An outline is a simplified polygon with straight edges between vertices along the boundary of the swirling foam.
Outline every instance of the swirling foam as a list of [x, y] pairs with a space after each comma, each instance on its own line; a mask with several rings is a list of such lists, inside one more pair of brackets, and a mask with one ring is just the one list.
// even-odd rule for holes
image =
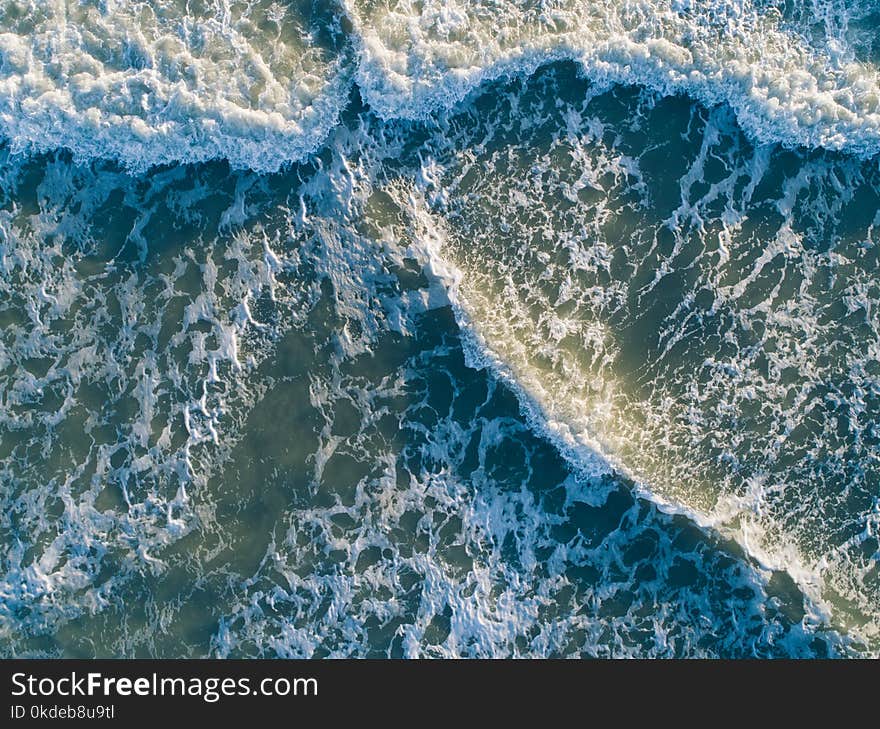
[[371, 106], [387, 117], [420, 118], [463, 97], [484, 81], [502, 76], [526, 75], [549, 60], [577, 60], [586, 76], [596, 83], [640, 84], [667, 95], [686, 93], [708, 105], [726, 102], [734, 109], [743, 128], [757, 141], [843, 150], [865, 158], [880, 152], [880, 92], [877, 70], [848, 51], [841, 37], [829, 37], [812, 44], [805, 39], [806, 28], [784, 21], [776, 7], [745, 0], [718, 0], [702, 3], [680, 0], [639, 3], [552, 1], [456, 2], [429, 0], [422, 2], [351, 2], [348, 6], [358, 33], [359, 54], [358, 83]]
[[593, 82], [641, 84], [665, 94], [685, 92], [706, 104], [729, 103], [745, 130], [757, 141], [829, 148], [868, 158], [880, 151], [880, 88], [872, 47], [862, 26], [874, 16], [824, 5], [815, 16], [799, 5], [784, 16], [773, 4], [740, 0], [586, 3], [573, 0], [485, 2], [371, 2], [347, 0], [340, 7], [332, 3], [222, 2], [56, 3], [32, 2], [7, 2], [0, 9], [0, 132], [11, 140], [13, 152], [69, 148], [77, 159], [116, 158], [136, 172], [158, 164], [225, 158], [235, 167], [269, 172], [316, 151], [348, 100], [353, 75], [368, 103], [384, 118], [422, 118], [459, 100], [484, 81], [504, 75], [526, 75], [548, 60], [572, 59]]
[[337, 122], [339, 110], [347, 102], [350, 88], [344, 45], [332, 13], [313, 12], [309, 3], [241, 2], [159, 0], [155, 2], [8, 2], [0, 6], [0, 134], [11, 139], [13, 151], [22, 152], [67, 148], [79, 160], [114, 158], [136, 173], [159, 164], [225, 158], [236, 167], [268, 172], [310, 154]]

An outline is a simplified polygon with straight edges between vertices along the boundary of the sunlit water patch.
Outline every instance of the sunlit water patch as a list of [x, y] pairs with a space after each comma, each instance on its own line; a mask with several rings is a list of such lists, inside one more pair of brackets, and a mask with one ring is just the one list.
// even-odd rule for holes
[[537, 403], [546, 426], [563, 439], [603, 453], [670, 505], [686, 506], [710, 524], [732, 534], [768, 566], [787, 570], [814, 599], [844, 624], [873, 637], [878, 631], [877, 455], [878, 337], [875, 227], [880, 219], [875, 166], [823, 154], [799, 154], [749, 144], [724, 107], [707, 111], [687, 101], [623, 89], [594, 97], [563, 68], [479, 99], [466, 112], [446, 119], [438, 143], [427, 143], [415, 192], [397, 192], [417, 228], [449, 268], [465, 316], [498, 363]]

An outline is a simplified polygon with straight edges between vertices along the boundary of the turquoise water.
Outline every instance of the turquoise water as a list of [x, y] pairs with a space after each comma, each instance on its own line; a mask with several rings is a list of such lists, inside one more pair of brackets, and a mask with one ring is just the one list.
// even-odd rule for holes
[[880, 98], [873, 4], [567, 3], [168, 3], [2, 6], [0, 14], [0, 473], [2, 556], [0, 648], [6, 656], [773, 657], [876, 656], [880, 642], [880, 339], [877, 226], [880, 222]]

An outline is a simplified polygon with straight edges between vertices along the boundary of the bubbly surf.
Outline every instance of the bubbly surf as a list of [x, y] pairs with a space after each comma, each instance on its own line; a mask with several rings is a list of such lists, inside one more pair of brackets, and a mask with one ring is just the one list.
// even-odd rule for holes
[[3, 3], [0, 13], [0, 134], [5, 139], [0, 226], [0, 474], [4, 498], [0, 641], [8, 655], [545, 656], [876, 656], [880, 578], [877, 399], [880, 395], [876, 226], [880, 220], [880, 90], [871, 3], [660, 2], [628, 3], [423, 2]]

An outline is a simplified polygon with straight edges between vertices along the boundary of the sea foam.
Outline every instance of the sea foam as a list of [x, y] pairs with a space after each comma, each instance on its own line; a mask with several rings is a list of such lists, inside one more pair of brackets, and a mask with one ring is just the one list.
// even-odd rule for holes
[[114, 158], [136, 173], [156, 165], [224, 158], [234, 167], [267, 172], [311, 153], [337, 121], [339, 109], [348, 101], [350, 87], [344, 46], [334, 17], [311, 12], [309, 4], [250, 3], [209, 1], [203, 4], [168, 1], [127, 3], [113, 2], [3, 3], [0, 7], [0, 133], [9, 138], [15, 153], [68, 148], [79, 162], [97, 158]]
[[728, 103], [754, 141], [836, 149], [866, 158], [880, 151], [880, 88], [872, 53], [861, 53], [863, 32], [848, 32], [847, 13], [828, 6], [819, 15], [826, 33], [815, 34], [816, 18], [805, 11], [784, 15], [772, 4], [736, 0], [579, 3], [569, 0], [546, 2], [363, 2], [348, 0], [316, 10], [309, 4], [210, 2], [200, 6], [165, 1], [133, 3], [5, 3], [0, 11], [0, 131], [18, 152], [68, 148], [78, 160], [113, 157], [135, 172], [160, 164], [226, 158], [233, 167], [265, 172], [304, 158], [320, 147], [349, 99], [353, 76], [365, 101], [384, 118], [421, 119], [460, 100], [483, 82], [500, 76], [527, 75], [543, 64], [560, 59], [575, 60], [587, 77], [599, 84], [639, 84], [664, 94], [686, 93], [706, 104]]
[[757, 141], [843, 150], [865, 158], [880, 152], [880, 89], [876, 67], [862, 60], [838, 36], [807, 42], [808, 23], [787, 22], [774, 6], [744, 0], [697, 3], [686, 0], [658, 1], [634, 4], [615, 2], [583, 3], [567, 0], [537, 3], [521, 1], [483, 2], [360, 3], [349, 0], [349, 11], [354, 19], [359, 57], [357, 79], [366, 100], [384, 117], [421, 118], [466, 96], [473, 88], [493, 77], [527, 75], [546, 62], [563, 59], [578, 61], [585, 76], [599, 84], [638, 84], [666, 95], [686, 93], [707, 105], [727, 103], [734, 109], [742, 127]]

